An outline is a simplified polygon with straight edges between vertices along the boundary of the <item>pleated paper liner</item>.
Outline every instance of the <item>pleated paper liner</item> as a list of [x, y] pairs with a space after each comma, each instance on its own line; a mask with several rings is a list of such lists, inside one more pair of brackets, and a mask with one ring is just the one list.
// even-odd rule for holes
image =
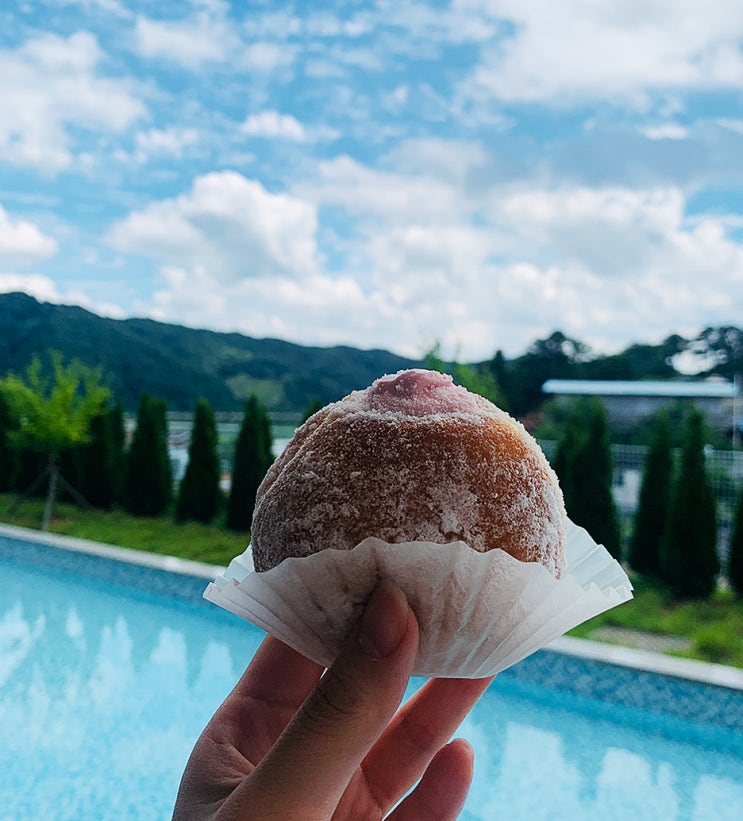
[[205, 598], [246, 619], [324, 667], [330, 665], [380, 578], [390, 578], [403, 589], [415, 613], [420, 627], [420, 643], [414, 674], [429, 677], [484, 677], [497, 674], [584, 621], [632, 598], [632, 587], [624, 570], [603, 546], [596, 544], [585, 530], [569, 522], [566, 570], [558, 581], [541, 564], [520, 562], [498, 548], [481, 554], [460, 541], [444, 545], [426, 542], [388, 544], [370, 537], [349, 551], [325, 550], [306, 558], [289, 558], [265, 573], [254, 572], [250, 548], [233, 560], [223, 574], [207, 586]]

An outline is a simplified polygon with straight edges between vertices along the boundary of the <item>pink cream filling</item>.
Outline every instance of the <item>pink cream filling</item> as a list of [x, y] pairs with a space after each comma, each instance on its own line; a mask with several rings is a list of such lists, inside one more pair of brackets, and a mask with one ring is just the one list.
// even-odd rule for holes
[[412, 369], [381, 377], [377, 380], [365, 391], [364, 403], [368, 409], [385, 412], [402, 413], [411, 416], [423, 416], [444, 413], [472, 413], [478, 410], [477, 399], [465, 389], [454, 384], [451, 375], [420, 369]]

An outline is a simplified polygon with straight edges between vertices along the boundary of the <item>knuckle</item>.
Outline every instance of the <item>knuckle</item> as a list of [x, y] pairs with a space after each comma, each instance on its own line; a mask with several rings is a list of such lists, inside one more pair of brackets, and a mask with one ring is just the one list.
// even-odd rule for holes
[[416, 721], [408, 715], [402, 717], [399, 729], [405, 741], [407, 747], [411, 750], [411, 754], [428, 755], [438, 750], [441, 744], [441, 740], [438, 736], [438, 733], [426, 724], [420, 721]]
[[363, 692], [358, 682], [354, 681], [351, 676], [341, 674], [331, 667], [324, 675], [307, 704], [307, 711], [310, 718], [323, 723], [329, 721], [347, 721], [358, 717], [360, 704], [363, 700]]

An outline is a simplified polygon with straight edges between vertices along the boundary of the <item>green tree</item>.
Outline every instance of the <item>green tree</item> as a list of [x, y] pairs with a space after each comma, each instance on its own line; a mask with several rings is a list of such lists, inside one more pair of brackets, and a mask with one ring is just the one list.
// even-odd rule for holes
[[613, 470], [607, 419], [602, 401], [595, 399], [590, 399], [577, 405], [582, 428], [573, 448], [567, 471], [569, 482], [566, 508], [569, 516], [575, 523], [585, 528], [596, 542], [602, 544], [618, 560], [621, 555], [621, 546], [619, 520], [612, 492], [612, 482]]
[[573, 410], [564, 421], [561, 434], [553, 461], [553, 467], [558, 477], [567, 511], [573, 510], [574, 491], [573, 484], [573, 465], [580, 438], [580, 429], [578, 421]]
[[455, 361], [447, 365], [441, 357], [441, 348], [440, 343], [436, 343], [424, 356], [424, 364], [427, 369], [450, 374], [456, 384], [462, 386], [472, 393], [482, 396], [504, 410], [506, 406], [506, 401], [500, 390], [499, 386], [491, 369], [487, 368], [481, 368]]
[[10, 406], [3, 391], [0, 391], [0, 492], [6, 492], [14, 488], [13, 482], [15, 474], [15, 451], [11, 442], [11, 432], [15, 428], [15, 424]]
[[739, 596], [743, 596], [743, 490], [741, 490], [738, 499], [736, 508], [734, 525], [731, 538], [729, 555], [728, 570], [727, 574], [730, 584], [733, 589]]
[[660, 413], [657, 418], [654, 432], [645, 462], [639, 498], [639, 502], [634, 522], [634, 529], [630, 544], [628, 562], [636, 572], [658, 576], [661, 572], [660, 548], [669, 514], [670, 496], [673, 474], [673, 458], [669, 418], [666, 413]]
[[75, 475], [75, 483], [86, 500], [94, 507], [105, 509], [112, 508], [117, 498], [117, 491], [120, 480], [121, 461], [119, 448], [114, 430], [115, 420], [115, 410], [107, 407], [91, 421], [91, 440], [74, 451]]
[[18, 427], [11, 432], [11, 440], [20, 446], [44, 457], [48, 476], [47, 494], [41, 528], [47, 530], [52, 517], [60, 482], [73, 491], [59, 471], [60, 456], [76, 446], [90, 441], [92, 420], [100, 414], [109, 395], [108, 389], [102, 385], [100, 371], [89, 369], [76, 359], [65, 365], [60, 354], [50, 351], [51, 369], [45, 376], [40, 358], [34, 358], [22, 378], [12, 373], [0, 382], [0, 391], [4, 392], [13, 414], [18, 421]]
[[110, 424], [112, 443], [112, 455], [114, 463], [114, 502], [122, 502], [125, 475], [126, 471], [126, 433], [123, 403], [119, 398], [110, 411]]
[[526, 353], [512, 361], [509, 368], [509, 399], [511, 412], [518, 417], [522, 418], [539, 407], [544, 400], [542, 386], [548, 378], [576, 378], [580, 373], [580, 367], [590, 356], [590, 350], [584, 343], [566, 336], [561, 331], [555, 331], [548, 338], [534, 341]]
[[212, 521], [218, 512], [221, 500], [219, 459], [217, 453], [217, 428], [214, 412], [207, 400], [202, 398], [197, 401], [191, 434], [186, 471], [180, 484], [176, 507], [175, 517], [177, 521], [193, 520], [208, 523]]
[[264, 407], [255, 395], [251, 395], [246, 405], [235, 449], [230, 493], [228, 502], [227, 519], [228, 528], [238, 531], [248, 531], [251, 526], [257, 490], [273, 460], [272, 451], [272, 437], [269, 418]]
[[505, 410], [508, 410], [511, 400], [510, 393], [509, 368], [503, 353], [499, 348], [496, 352], [489, 364], [489, 368], [498, 387], [499, 391], [500, 400], [503, 404], [499, 406]]
[[714, 592], [719, 565], [716, 547], [716, 515], [714, 495], [706, 472], [704, 452], [704, 424], [702, 414], [695, 408], [689, 415], [686, 427], [686, 434], [678, 473], [672, 487], [668, 523], [661, 545], [661, 576], [679, 597], [704, 598]]
[[316, 397], [312, 400], [304, 411], [302, 415], [302, 422], [306, 421], [313, 415], [324, 407], [324, 404], [321, 399]]
[[152, 516], [159, 516], [166, 510], [172, 499], [172, 471], [168, 452], [167, 433], [166, 406], [163, 400], [147, 394], [142, 394], [138, 408], [136, 424], [126, 462], [124, 493], [124, 505], [128, 511], [137, 515]]

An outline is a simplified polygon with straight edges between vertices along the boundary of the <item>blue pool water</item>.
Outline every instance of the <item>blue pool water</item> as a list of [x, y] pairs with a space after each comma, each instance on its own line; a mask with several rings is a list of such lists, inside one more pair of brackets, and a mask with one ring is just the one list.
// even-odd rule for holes
[[[0, 821], [35, 819], [169, 819], [182, 770], [199, 732], [251, 658], [264, 634], [249, 625], [205, 603], [175, 600], [172, 596], [124, 586], [63, 569], [20, 563], [15, 556], [0, 561]], [[526, 680], [517, 670], [500, 676], [460, 730], [477, 752], [475, 781], [462, 818], [466, 821], [493, 819], [743, 819], [743, 733], [736, 728], [710, 726], [554, 690]]]

